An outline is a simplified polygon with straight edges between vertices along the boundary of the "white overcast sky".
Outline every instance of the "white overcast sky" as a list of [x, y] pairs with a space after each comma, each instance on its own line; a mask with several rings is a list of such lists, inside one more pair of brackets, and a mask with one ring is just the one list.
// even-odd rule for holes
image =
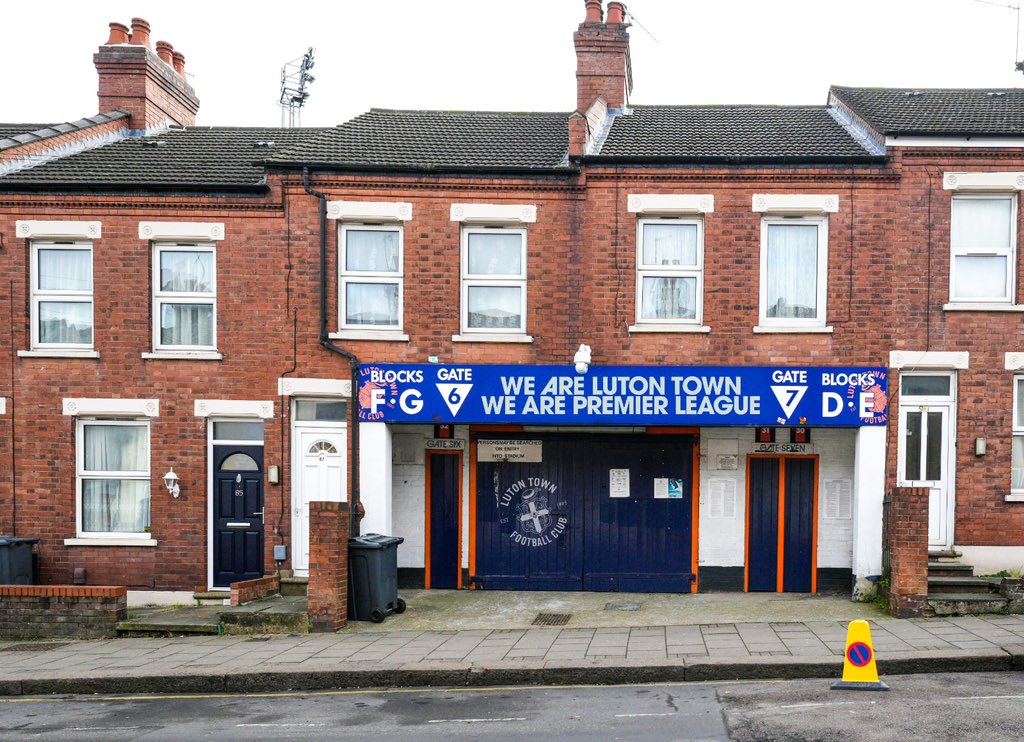
[[[316, 48], [315, 82], [301, 121], [305, 126], [334, 126], [372, 107], [431, 109], [571, 111], [575, 103], [575, 61], [571, 35], [584, 16], [584, 0], [368, 0], [228, 2], [224, 0], [105, 0], [101, 3], [49, 0], [4, 4], [0, 63], [8, 82], [0, 103], [0, 122], [62, 122], [97, 113], [97, 78], [91, 55], [107, 39], [108, 23], [142, 16], [151, 23], [153, 40], [168, 40], [187, 57], [188, 73], [201, 101], [199, 125], [277, 126], [281, 120], [277, 102], [281, 64]], [[1024, 87], [1024, 77], [1013, 70], [1017, 33], [1016, 14], [1008, 8], [962, 0], [632, 0], [626, 7], [649, 32], [634, 24], [630, 31], [635, 103], [666, 104], [750, 103], [823, 104], [830, 85], [941, 87]]]

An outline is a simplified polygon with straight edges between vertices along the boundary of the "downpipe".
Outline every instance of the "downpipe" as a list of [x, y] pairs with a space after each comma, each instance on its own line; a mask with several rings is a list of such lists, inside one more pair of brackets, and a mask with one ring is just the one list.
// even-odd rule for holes
[[303, 183], [305, 192], [317, 198], [319, 209], [319, 343], [327, 350], [348, 359], [350, 367], [352, 395], [350, 399], [352, 462], [351, 473], [352, 481], [350, 505], [350, 527], [352, 535], [359, 536], [361, 521], [365, 513], [360, 496], [359, 463], [359, 411], [358, 400], [359, 378], [359, 361], [355, 354], [336, 345], [330, 341], [327, 314], [327, 195], [311, 187], [309, 168], [303, 167]]

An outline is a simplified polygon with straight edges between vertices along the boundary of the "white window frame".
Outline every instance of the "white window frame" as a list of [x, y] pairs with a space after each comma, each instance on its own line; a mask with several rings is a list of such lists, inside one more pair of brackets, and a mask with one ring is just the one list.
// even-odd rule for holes
[[[703, 219], [698, 217], [673, 218], [665, 217], [662, 218], [638, 218], [637, 229], [637, 250], [636, 259], [637, 271], [636, 294], [636, 325], [641, 326], [701, 326], [703, 321], [703, 308], [704, 226]], [[644, 226], [649, 224], [695, 225], [697, 229], [696, 264], [689, 266], [679, 266], [647, 265], [643, 262], [644, 246]], [[691, 319], [655, 319], [643, 317], [643, 282], [645, 278], [692, 278], [696, 278], [695, 293], [695, 317]]]
[[[958, 193], [953, 195], [950, 208], [950, 258], [949, 281], [949, 301], [951, 305], [1012, 305], [1016, 294], [1016, 272], [1017, 268], [1016, 251], [1018, 220], [1017, 213], [1017, 204], [1018, 198], [1016, 193], [997, 192], [993, 193]], [[999, 199], [1009, 200], [1011, 206], [1010, 217], [1010, 242], [1007, 248], [973, 248], [966, 246], [955, 247], [952, 243], [953, 204], [959, 200], [996, 200]], [[954, 297], [954, 291], [956, 258], [965, 256], [986, 257], [1007, 257], [1007, 276], [1004, 297]]]
[[[76, 532], [79, 539], [120, 539], [137, 541], [151, 538], [151, 532], [87, 532], [83, 530], [83, 479], [128, 479], [145, 481], [150, 484], [151, 507], [150, 526], [152, 525], [152, 454], [151, 427], [148, 419], [122, 419], [83, 417], [77, 417], [76, 424]], [[148, 466], [146, 472], [90, 471], [85, 469], [85, 453], [84, 446], [86, 426], [102, 426], [143, 427], [146, 431], [146, 449], [145, 458]]]
[[[152, 249], [152, 272], [153, 302], [152, 317], [153, 344], [154, 352], [188, 352], [217, 351], [217, 256], [215, 243], [154, 242]], [[165, 252], [209, 252], [212, 256], [213, 275], [212, 279], [213, 291], [209, 293], [164, 291], [160, 290], [160, 255]], [[212, 345], [168, 345], [160, 343], [161, 331], [162, 309], [164, 304], [208, 304], [212, 306]]]
[[[819, 328], [826, 328], [828, 285], [828, 216], [822, 216], [800, 215], [802, 216], [764, 216], [761, 221], [760, 269], [759, 288], [759, 326], [763, 328], [784, 328], [795, 331], [812, 331]], [[818, 229], [817, 262], [818, 269], [816, 298], [819, 316], [812, 318], [779, 318], [767, 316], [767, 252], [769, 226], [777, 224], [782, 225], [805, 224], [816, 224]]]
[[[83, 240], [55, 241], [40, 240], [31, 242], [30, 257], [30, 285], [31, 349], [39, 350], [91, 351], [94, 347], [96, 338], [95, 317], [95, 296], [94, 247], [92, 242]], [[73, 343], [42, 343], [40, 337], [39, 304], [49, 301], [62, 301], [72, 303], [88, 303], [91, 309], [92, 331], [92, 342], [87, 344]], [[42, 290], [38, 288], [39, 275], [38, 254], [40, 249], [53, 250], [82, 250], [88, 248], [90, 256], [90, 276], [93, 288], [88, 291], [54, 290]]]
[[[1013, 389], [1012, 402], [1013, 406], [1011, 418], [1012, 420], [1012, 439], [1024, 438], [1024, 419], [1018, 419], [1018, 404], [1021, 392], [1021, 386], [1024, 385], [1024, 375], [1014, 375], [1013, 380]], [[1011, 443], [1011, 472], [1010, 495], [1013, 499], [1024, 500], [1024, 488], [1013, 488], [1012, 460], [1012, 440]]]
[[[527, 232], [526, 228], [499, 226], [472, 226], [464, 224], [461, 231], [461, 283], [460, 300], [461, 331], [463, 335], [476, 336], [526, 335], [528, 298], [527, 265], [528, 252], [527, 239]], [[469, 289], [476, 287], [521, 287], [520, 327], [480, 328], [470, 328], [469, 323], [468, 299]], [[468, 257], [469, 239], [470, 234], [495, 234], [497, 233], [515, 233], [521, 236], [521, 256], [520, 263], [521, 269], [518, 274], [470, 274]]]
[[[404, 227], [402, 223], [373, 224], [354, 222], [344, 222], [339, 226], [339, 280], [338, 325], [341, 330], [352, 333], [362, 332], [402, 334], [404, 325]], [[347, 316], [347, 284], [355, 283], [398, 284], [398, 325], [347, 324], [345, 320]], [[347, 261], [347, 235], [348, 231], [365, 231], [398, 232], [398, 271], [351, 271], [346, 269]]]

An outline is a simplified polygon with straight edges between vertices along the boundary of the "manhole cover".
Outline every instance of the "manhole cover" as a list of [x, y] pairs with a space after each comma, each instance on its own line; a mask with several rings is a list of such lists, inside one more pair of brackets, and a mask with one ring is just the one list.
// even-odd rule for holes
[[0, 651], [24, 651], [35, 652], [46, 651], [66, 646], [68, 642], [59, 642], [55, 643], [34, 643], [16, 644], [0, 648]]
[[533, 625], [554, 626], [566, 625], [570, 619], [572, 614], [554, 613], [539, 613], [532, 623]]
[[633, 611], [631, 612], [639, 611], [641, 607], [641, 603], [607, 603], [604, 610], [609, 611]]

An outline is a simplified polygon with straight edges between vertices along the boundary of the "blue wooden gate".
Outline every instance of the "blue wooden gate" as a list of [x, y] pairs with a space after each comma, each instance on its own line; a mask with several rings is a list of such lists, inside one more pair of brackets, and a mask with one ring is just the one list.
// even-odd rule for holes
[[696, 439], [690, 436], [668, 435], [649, 436], [532, 434], [525, 437], [542, 442], [542, 462], [478, 462], [476, 482], [476, 583], [483, 588], [657, 592], [689, 592], [693, 587], [692, 554], [692, 520]]
[[764, 457], [750, 456], [748, 462], [747, 591], [812, 592], [816, 591], [815, 568], [815, 536], [817, 459], [809, 457]]

